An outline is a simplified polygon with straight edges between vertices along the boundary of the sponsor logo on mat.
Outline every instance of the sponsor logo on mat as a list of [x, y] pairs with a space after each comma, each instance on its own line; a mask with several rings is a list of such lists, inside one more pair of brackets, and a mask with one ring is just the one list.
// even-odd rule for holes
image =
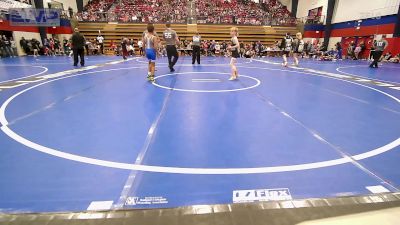
[[283, 200], [289, 200], [293, 199], [288, 188], [280, 188], [278, 189], [267, 189], [245, 190], [234, 190], [233, 193], [233, 203], [248, 202], [272, 201]]
[[128, 197], [126, 200], [125, 204], [126, 206], [141, 205], [147, 205], [164, 204], [168, 204], [168, 199], [160, 196], [156, 196], [158, 197]]

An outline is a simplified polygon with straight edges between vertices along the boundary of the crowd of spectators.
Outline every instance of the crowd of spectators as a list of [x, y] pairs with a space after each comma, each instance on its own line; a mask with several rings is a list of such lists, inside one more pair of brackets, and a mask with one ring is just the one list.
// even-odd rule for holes
[[[195, 17], [198, 23], [206, 23], [219, 24], [223, 23], [234, 24], [269, 25], [273, 25], [293, 23], [294, 21], [286, 7], [277, 0], [267, 0], [262, 3], [256, 3], [250, 0], [211, 0], [207, 1], [197, 0], [109, 0], [102, 1], [98, 0], [92, 0], [86, 5], [83, 13], [78, 14], [78, 20], [89, 21], [117, 21], [121, 22], [158, 23], [170, 22], [175, 23], [183, 23], [187, 22], [188, 17]], [[190, 10], [191, 4], [195, 10]], [[194, 13], [189, 15], [189, 10]]]
[[29, 40], [22, 37], [19, 43], [21, 47], [23, 52], [27, 55], [39, 56], [40, 55], [52, 56], [61, 55], [67, 55], [71, 56], [72, 51], [71, 50], [71, 45], [70, 40], [69, 40], [64, 37], [62, 41], [57, 38], [47, 38], [43, 40], [43, 44], [38, 40], [34, 38]]
[[296, 20], [291, 15], [287, 7], [282, 4], [277, 0], [266, 0], [265, 2], [261, 4], [263, 9], [267, 12], [267, 16], [265, 18], [265, 24], [270, 25], [271, 25], [294, 24]]
[[203, 1], [200, 0], [196, 2], [196, 10], [197, 18], [200, 23], [213, 23], [217, 24], [222, 23], [245, 24], [262, 25], [264, 18], [266, 18], [268, 13], [260, 6], [262, 5], [251, 1], [236, 1], [238, 0], [224, 1], [219, 0]]
[[188, 10], [187, 9], [188, 5], [187, 0], [152, 0], [148, 1], [144, 0], [121, 0], [121, 2], [117, 4], [110, 10], [111, 14], [109, 20], [111, 21], [134, 22], [142, 22], [146, 23], [150, 22], [155, 23], [161, 22], [184, 23], [186, 22], [187, 14]]
[[32, 6], [31, 0], [22, 0], [18, 1], [14, 0], [1, 0], [0, 3], [0, 19], [2, 19], [3, 15], [8, 13], [8, 10], [12, 8], [31, 8]]
[[10, 57], [14, 57], [18, 56], [16, 44], [12, 37], [7, 37], [6, 35], [2, 35], [1, 37], [0, 35], [0, 54], [1, 58]]
[[[246, 43], [244, 42], [240, 42], [240, 47], [239, 51], [240, 57], [246, 58], [250, 58], [261, 57], [265, 55], [272, 56], [278, 55], [280, 50], [278, 42], [271, 46], [266, 46], [261, 43], [261, 41], [256, 42], [251, 42]], [[215, 41], [217, 40], [202, 40], [200, 46], [202, 55], [207, 56], [226, 57], [230, 57], [231, 51], [227, 50], [230, 44], [230, 40]], [[186, 55], [191, 56], [193, 48], [192, 41], [188, 39], [181, 39], [177, 45], [177, 49], [181, 55]], [[130, 39], [127, 44], [128, 54], [132, 56], [137, 55], [143, 55], [143, 51], [140, 52], [141, 40], [136, 40]], [[111, 43], [111, 49], [115, 55], [122, 55], [122, 40], [127, 38], [122, 38], [121, 43]], [[157, 48], [157, 53], [159, 57], [166, 57], [166, 46], [162, 44]], [[268, 52], [274, 52], [275, 50], [275, 54], [268, 54]]]
[[85, 5], [83, 13], [81, 13], [77, 14], [78, 20], [85, 21], [105, 21], [107, 18], [107, 13], [111, 6], [114, 4], [115, 0], [90, 0], [86, 6]]

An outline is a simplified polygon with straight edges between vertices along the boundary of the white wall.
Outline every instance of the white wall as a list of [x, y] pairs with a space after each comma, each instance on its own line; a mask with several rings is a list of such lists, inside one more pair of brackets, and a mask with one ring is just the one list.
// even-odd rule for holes
[[[76, 0], [55, 0], [55, 2], [62, 3], [63, 5], [64, 10], [68, 10], [69, 7], [71, 7], [75, 13], [76, 11], [77, 13], [77, 7]], [[51, 0], [43, 0], [43, 2], [44, 8], [48, 8], [48, 3], [53, 1]]]
[[399, 6], [400, 0], [336, 0], [335, 12], [332, 19], [332, 23], [337, 23], [356, 20], [369, 18], [379, 16], [383, 16], [388, 15], [397, 14]]
[[292, 11], [292, 0], [278, 0], [284, 5], [285, 5], [290, 12]]
[[[298, 3], [297, 13], [296, 17], [298, 18], [302, 18], [308, 16], [309, 9], [310, 10], [316, 8], [323, 7], [322, 15], [326, 16], [328, 4], [328, 0], [299, 0]], [[363, 0], [366, 1], [375, 1], [373, 0]], [[354, 1], [352, 0], [344, 0], [347, 1]]]
[[60, 41], [63, 40], [64, 37], [66, 37], [66, 39], [70, 39], [72, 35], [73, 34], [58, 34], [58, 36], [57, 34], [58, 38]]
[[41, 40], [40, 35], [39, 33], [30, 32], [14, 31], [13, 33], [13, 37], [16, 42], [18, 55], [25, 55], [25, 54], [22, 49], [19, 43], [19, 42], [23, 36], [25, 39], [29, 39], [29, 40], [34, 38], [38, 40], [41, 44]]
[[89, 1], [90, 0], [83, 0], [83, 6], [87, 5]]
[[64, 10], [68, 10], [69, 7], [71, 7], [75, 13], [76, 11], [77, 13], [77, 7], [76, 0], [55, 0], [58, 2], [62, 3], [64, 8]]
[[329, 41], [328, 50], [330, 50], [331, 48], [335, 49], [335, 45], [337, 42], [341, 42], [342, 37], [331, 37], [330, 39], [329, 37]]

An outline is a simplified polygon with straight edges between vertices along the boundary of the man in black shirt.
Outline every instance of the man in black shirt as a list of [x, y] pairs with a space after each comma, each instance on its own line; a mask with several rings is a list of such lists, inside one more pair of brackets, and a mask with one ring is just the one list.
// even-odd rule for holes
[[3, 35], [3, 40], [5, 53], [7, 54], [7, 57], [14, 57], [12, 51], [11, 47], [11, 43], [9, 39], [10, 38], [8, 38]]
[[80, 58], [80, 62], [81, 66], [84, 66], [84, 49], [85, 43], [86, 41], [84, 36], [79, 32], [78, 28], [76, 28], [74, 29], [74, 33], [72, 36], [72, 45], [74, 57], [74, 66], [77, 66], [78, 62], [78, 54]]
[[336, 46], [337, 54], [337, 58], [340, 60], [342, 60], [342, 47], [340, 42], [337, 42], [335, 46]]
[[69, 14], [69, 18], [72, 18], [73, 14], [73, 10], [70, 6], [68, 9]]
[[20, 43], [21, 48], [22, 48], [27, 55], [29, 52], [29, 50], [27, 42], [24, 37], [22, 37], [19, 43]]
[[0, 54], [1, 58], [4, 58], [5, 57], [5, 53], [4, 42], [1, 36], [0, 37]]

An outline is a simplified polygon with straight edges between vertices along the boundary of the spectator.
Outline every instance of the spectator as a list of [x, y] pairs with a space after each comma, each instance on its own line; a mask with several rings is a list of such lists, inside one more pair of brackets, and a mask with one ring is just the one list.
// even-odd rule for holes
[[103, 45], [104, 39], [105, 38], [101, 36], [101, 35], [100, 33], [96, 39], [97, 39], [97, 42], [100, 47], [100, 53], [103, 54], [104, 54], [103, 47], [104, 49], [104, 43]]
[[4, 34], [3, 37], [4, 50], [6, 57], [14, 57], [13, 53], [12, 52], [11, 43], [9, 38], [7, 38]]
[[16, 56], [14, 57], [18, 56], [16, 43], [12, 37], [10, 37], [11, 48], [12, 50], [13, 56]]
[[5, 56], [5, 50], [3, 38], [0, 36], [0, 54], [1, 58], [4, 58]]
[[360, 46], [356, 46], [358, 47], [355, 47], [354, 54], [354, 59], [357, 60], [359, 59], [359, 56], [361, 51], [361, 47]]
[[359, 56], [356, 58], [360, 58], [363, 59], [364, 57], [363, 56], [366, 49], [366, 47], [364, 43], [365, 42], [361, 42], [359, 46], [360, 48]]
[[392, 57], [392, 53], [390, 52], [386, 53], [382, 58], [382, 61], [386, 62], [390, 61]]
[[142, 56], [144, 52], [143, 49], [143, 42], [140, 38], [138, 41], [139, 52], [140, 53], [138, 54]]
[[20, 45], [23, 50], [25, 54], [28, 54], [29, 52], [28, 42], [26, 41], [24, 37], [22, 37], [19, 43], [20, 43]]
[[340, 60], [342, 60], [342, 47], [340, 42], [337, 42], [335, 45], [337, 53], [337, 58]]
[[35, 57], [39, 56], [40, 42], [38, 40], [34, 39], [33, 38], [31, 42], [33, 51], [34, 58]]
[[[167, 1], [163, 0], [144, 1], [140, 0], [122, 0], [118, 1], [112, 0], [107, 0], [103, 1], [97, 0], [93, 0], [86, 5], [83, 13], [78, 13], [78, 19], [85, 21], [104, 21], [108, 19], [108, 21], [135, 22], [151, 23], [158, 22], [187, 23], [186, 18], [188, 17], [187, 0], [171, 0]], [[291, 18], [290, 13], [285, 6], [276, 0], [271, 0], [266, 3], [258, 4], [252, 1], [231, 1], [211, 0], [209, 1], [196, 1], [195, 5], [197, 18], [198, 23], [227, 23], [257, 25], [271, 25], [292, 24], [295, 19]], [[109, 15], [108, 18], [104, 15]]]
[[128, 52], [128, 48], [129, 42], [127, 38], [122, 38], [121, 42], [122, 54], [124, 60], [127, 60]]
[[354, 41], [350, 41], [352, 42], [350, 43], [347, 50], [348, 58], [356, 59], [355, 54], [355, 45]]
[[69, 18], [72, 18], [73, 14], [73, 10], [70, 6], [68, 9], [69, 14]]
[[400, 54], [397, 54], [397, 55], [390, 59], [389, 62], [395, 63], [399, 63], [400, 61]]

